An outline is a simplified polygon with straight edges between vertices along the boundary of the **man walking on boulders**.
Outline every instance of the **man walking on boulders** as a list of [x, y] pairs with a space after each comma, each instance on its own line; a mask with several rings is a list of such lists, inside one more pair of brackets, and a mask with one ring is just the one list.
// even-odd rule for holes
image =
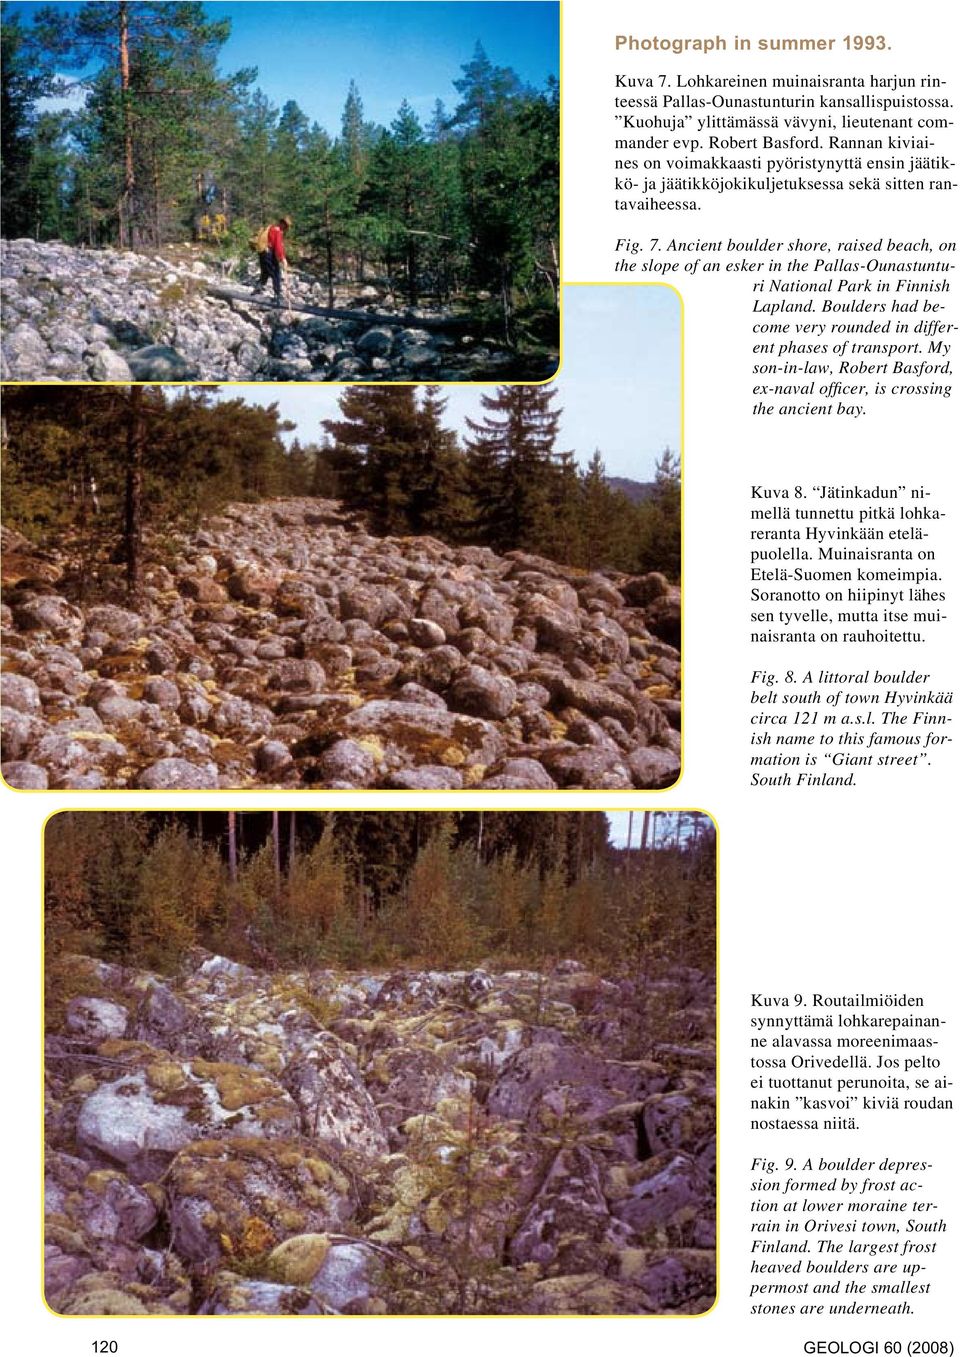
[[275, 304], [279, 306], [283, 301], [282, 275], [287, 270], [287, 261], [284, 245], [284, 236], [293, 223], [288, 216], [281, 216], [276, 224], [263, 228], [256, 238], [256, 247], [258, 252], [260, 268], [260, 279], [254, 290], [254, 294], [263, 293], [268, 282], [272, 281]]

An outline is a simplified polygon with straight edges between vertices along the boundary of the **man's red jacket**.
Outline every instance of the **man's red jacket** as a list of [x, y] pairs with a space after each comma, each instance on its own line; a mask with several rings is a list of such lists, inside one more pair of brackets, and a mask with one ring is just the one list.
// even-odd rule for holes
[[277, 261], [281, 263], [286, 259], [284, 248], [284, 237], [283, 232], [279, 225], [272, 225], [269, 229], [267, 240], [268, 249], [272, 252]]

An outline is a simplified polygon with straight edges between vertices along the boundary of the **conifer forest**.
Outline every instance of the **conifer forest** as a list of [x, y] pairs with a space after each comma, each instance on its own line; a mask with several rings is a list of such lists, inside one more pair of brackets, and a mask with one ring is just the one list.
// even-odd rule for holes
[[232, 501], [251, 503], [284, 496], [314, 496], [339, 500], [377, 535], [429, 534], [449, 543], [534, 552], [570, 566], [636, 573], [659, 571], [676, 583], [680, 575], [680, 469], [677, 454], [665, 448], [652, 482], [635, 483], [632, 496], [610, 483], [600, 448], [587, 458], [562, 445], [558, 430], [563, 411], [561, 385], [501, 386], [483, 392], [480, 417], [454, 427], [441, 386], [356, 385], [342, 392], [337, 418], [292, 430], [275, 406], [256, 405], [238, 396], [220, 400], [202, 387], [139, 390], [6, 386], [3, 444], [3, 522], [38, 546], [68, 546], [87, 589], [110, 592], [118, 583], [110, 562], [131, 561], [133, 593], [145, 534], [157, 552], [169, 528], [191, 529]]
[[697, 811], [620, 814], [616, 839], [604, 812], [316, 812], [299, 808], [267, 811], [64, 812], [46, 829], [46, 1300], [60, 1314], [545, 1314], [696, 1315], [710, 1308], [715, 1294], [715, 981], [716, 837], [712, 820]]

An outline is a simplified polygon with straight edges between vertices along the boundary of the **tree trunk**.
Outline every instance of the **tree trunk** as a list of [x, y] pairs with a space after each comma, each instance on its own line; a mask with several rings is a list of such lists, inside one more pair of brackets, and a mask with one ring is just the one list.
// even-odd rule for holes
[[127, 592], [132, 596], [138, 593], [140, 586], [142, 535], [142, 496], [144, 431], [143, 388], [135, 384], [130, 387], [127, 429], [126, 482], [125, 491], [124, 538]]
[[118, 47], [121, 99], [122, 130], [124, 150], [124, 178], [123, 189], [118, 205], [118, 231], [120, 248], [127, 248], [131, 243], [131, 225], [133, 194], [135, 186], [134, 156], [130, 94], [129, 13], [128, 0], [120, 0], [118, 7]]
[[275, 809], [272, 813], [272, 841], [274, 865], [275, 895], [279, 899], [281, 884], [280, 859], [280, 845], [279, 812]]
[[288, 859], [288, 863], [287, 868], [288, 878], [292, 877], [295, 866], [296, 842], [296, 812], [291, 809], [289, 824]]
[[645, 852], [648, 846], [648, 840], [652, 813], [646, 810], [643, 814], [643, 820], [641, 844], [641, 851]]
[[236, 811], [228, 811], [227, 816], [228, 848], [228, 866], [230, 883], [235, 884], [237, 880], [237, 840]]
[[158, 247], [162, 244], [162, 199], [159, 167], [155, 166], [153, 174], [153, 187], [154, 245]]

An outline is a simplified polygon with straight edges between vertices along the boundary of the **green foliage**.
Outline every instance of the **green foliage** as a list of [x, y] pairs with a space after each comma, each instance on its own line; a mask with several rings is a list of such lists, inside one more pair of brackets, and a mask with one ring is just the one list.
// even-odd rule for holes
[[451, 847], [453, 824], [441, 828], [419, 852], [406, 882], [405, 905], [401, 913], [403, 935], [413, 955], [433, 959], [440, 965], [462, 964], [473, 959], [475, 943], [475, 920], [460, 887], [457, 856]]
[[[564, 955], [579, 955], [651, 980], [665, 974], [676, 961], [710, 970], [715, 950], [715, 844], [710, 823], [694, 813], [670, 814], [658, 849], [634, 850], [627, 862], [606, 843], [606, 818], [599, 812], [483, 812], [464, 812], [300, 812], [294, 816], [292, 853], [288, 834], [281, 831], [279, 874], [271, 816], [248, 811], [241, 816], [241, 850], [236, 882], [228, 880], [224, 815], [206, 813], [63, 813], [50, 819], [45, 838], [46, 916], [50, 956], [77, 951], [169, 971], [196, 944], [266, 968], [413, 965], [467, 967], [490, 960], [542, 969]], [[637, 1030], [638, 1050], [649, 1037]]]
[[376, 532], [394, 534], [409, 531], [415, 481], [421, 479], [425, 450], [416, 390], [411, 386], [361, 386], [347, 388], [340, 400], [341, 419], [324, 421], [324, 427], [335, 440], [342, 455], [340, 481], [343, 498], [349, 507], [366, 508], [372, 528]]
[[467, 436], [462, 449], [454, 432], [443, 426], [445, 404], [435, 387], [424, 387], [419, 398], [414, 387], [360, 386], [349, 388], [340, 399], [341, 418], [323, 421], [330, 443], [315, 454], [317, 483], [366, 516], [373, 531], [396, 534], [430, 534], [452, 543], [472, 542], [501, 551], [524, 549], [567, 564], [590, 569], [612, 568], [635, 573], [657, 570], [677, 581], [680, 574], [680, 486], [678, 457], [666, 449], [658, 463], [651, 496], [637, 504], [609, 485], [599, 449], [585, 470], [578, 469], [574, 453], [555, 449], [561, 411], [556, 405], [557, 391], [553, 386], [504, 385], [482, 395], [483, 418], [467, 421]]
[[[4, 523], [36, 542], [68, 545], [83, 590], [110, 576], [110, 562], [120, 557], [129, 529], [125, 513], [130, 454], [128, 435], [131, 407], [128, 391], [112, 387], [13, 387], [5, 389], [7, 436], [3, 446]], [[143, 388], [142, 524], [158, 534], [168, 527], [188, 528], [230, 501], [309, 492], [314, 474], [314, 454], [297, 445], [288, 453], [279, 434], [287, 428], [275, 407], [253, 406], [238, 399], [216, 402], [200, 387], [184, 389]]]
[[[202, 218], [222, 216], [235, 252], [238, 222], [262, 224], [286, 213], [294, 222], [292, 246], [325, 275], [332, 305], [334, 280], [378, 278], [413, 302], [425, 295], [444, 302], [456, 293], [492, 292], [506, 341], [518, 339], [517, 314], [552, 311], [551, 342], [556, 331], [559, 194], [559, 105], [555, 80], [539, 91], [523, 87], [511, 69], [494, 66], [479, 46], [455, 83], [461, 99], [452, 116], [438, 100], [426, 129], [405, 99], [388, 129], [366, 122], [360, 90], [350, 81], [338, 135], [311, 123], [293, 100], [278, 109], [254, 84], [255, 70], [222, 75], [217, 60], [230, 33], [230, 20], [210, 20], [201, 4], [91, 0], [70, 12], [37, 6], [30, 26], [4, 17], [2, 233], [98, 245], [149, 246], [204, 236]], [[40, 114], [37, 101], [66, 87], [58, 72], [68, 72], [88, 96], [79, 112]]]
[[49, 219], [59, 225], [63, 206], [64, 152], [62, 143], [63, 119], [38, 112], [37, 101], [53, 93], [56, 85], [51, 56], [36, 25], [32, 31], [22, 27], [19, 14], [9, 12], [4, 4], [0, 24], [0, 43], [3, 49], [3, 61], [0, 67], [0, 206], [4, 235], [12, 237], [30, 234], [38, 237]]
[[208, 934], [217, 916], [217, 908], [223, 885], [223, 870], [217, 855], [209, 848], [192, 838], [185, 826], [173, 824], [164, 828], [152, 842], [140, 861], [135, 892], [131, 900], [130, 952], [149, 966], [164, 969], [171, 968], [202, 934]]

